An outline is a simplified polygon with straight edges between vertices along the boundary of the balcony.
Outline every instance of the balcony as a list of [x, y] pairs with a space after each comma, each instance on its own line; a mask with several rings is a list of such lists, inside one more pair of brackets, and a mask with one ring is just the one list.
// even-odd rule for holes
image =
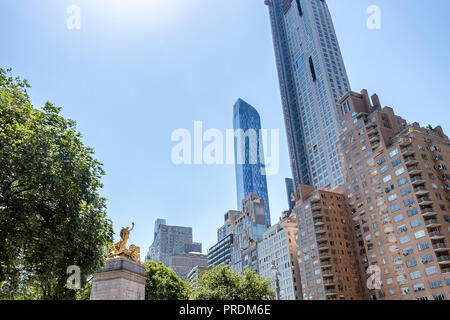
[[411, 139], [407, 138], [402, 138], [399, 144], [399, 145], [403, 147], [410, 145], [411, 145], [412, 142]]
[[428, 188], [427, 190], [424, 186], [420, 186], [415, 188], [414, 189], [414, 190], [416, 194], [416, 195], [421, 196], [427, 194], [429, 194]]
[[319, 212], [315, 212], [311, 215], [315, 218], [318, 218], [323, 216], [323, 213]]
[[325, 260], [321, 262], [321, 267], [326, 268], [332, 267], [331, 266], [331, 261], [329, 260]]
[[448, 246], [444, 243], [440, 242], [441, 243], [437, 243], [433, 244], [433, 247], [434, 251], [440, 252], [447, 251], [449, 250]]
[[417, 164], [419, 161], [413, 156], [409, 156], [404, 159], [405, 163], [408, 167], [410, 165]]
[[314, 225], [318, 226], [319, 225], [323, 225], [324, 224], [323, 219], [314, 219]]
[[443, 274], [450, 273], [450, 268], [443, 268], [445, 269], [441, 269], [441, 270]]
[[430, 239], [435, 240], [440, 239], [444, 239], [445, 237], [445, 235], [439, 231], [432, 231], [434, 232], [429, 232], [429, 235]]
[[315, 228], [315, 233], [317, 234], [326, 233], [326, 229], [322, 227], [317, 227], [319, 228]]
[[327, 241], [327, 236], [325, 234], [321, 234], [323, 235], [316, 236], [316, 240], [318, 243], [321, 242]]
[[311, 207], [312, 211], [321, 210], [322, 208], [321, 204], [319, 203], [317, 204], [315, 204], [311, 205]]
[[437, 257], [438, 263], [441, 264], [446, 264], [450, 263], [450, 256], [446, 255], [441, 256]]
[[401, 154], [404, 156], [406, 156], [414, 154], [415, 152], [414, 148], [410, 147], [405, 148], [401, 149]]
[[371, 129], [367, 131], [367, 134], [370, 138], [370, 136], [378, 133], [378, 131], [376, 127], [376, 126]]
[[330, 295], [337, 295], [337, 293], [335, 289], [328, 289], [330, 290], [326, 290], [325, 293], [327, 296]]
[[329, 280], [324, 280], [323, 283], [325, 286], [334, 286], [335, 284], [334, 279], [327, 279]]
[[440, 224], [438, 220], [436, 219], [428, 219], [430, 220], [425, 220], [425, 226], [430, 227], [435, 227], [440, 226]]
[[319, 251], [322, 250], [326, 250], [330, 247], [328, 247], [328, 243], [326, 242], [324, 243], [322, 243], [318, 245], [318, 249]]
[[379, 142], [378, 143], [372, 144], [372, 151], [374, 151], [380, 147], [381, 145]]
[[418, 198], [418, 201], [419, 205], [431, 205], [433, 204], [433, 200], [432, 202], [431, 198], [425, 196], [425, 197]]
[[428, 216], [433, 216], [437, 214], [435, 210], [431, 207], [427, 207], [429, 208], [423, 208], [421, 211], [423, 216], [427, 217]]
[[411, 183], [414, 185], [422, 184], [426, 181], [425, 180], [422, 176], [423, 175], [418, 175], [411, 178]]
[[333, 277], [333, 273], [331, 269], [327, 269], [329, 270], [323, 270], [322, 275], [324, 277]]
[[412, 166], [414, 167], [409, 167], [408, 169], [408, 173], [411, 175], [422, 173], [422, 169], [421, 168], [417, 166]]
[[373, 143], [381, 141], [380, 140], [380, 136], [381, 135], [378, 134], [374, 135], [370, 137], [369, 138], [369, 142]]
[[328, 251], [327, 251], [325, 252], [324, 252], [320, 254], [319, 253], [319, 258], [321, 259], [330, 258], [330, 255]]

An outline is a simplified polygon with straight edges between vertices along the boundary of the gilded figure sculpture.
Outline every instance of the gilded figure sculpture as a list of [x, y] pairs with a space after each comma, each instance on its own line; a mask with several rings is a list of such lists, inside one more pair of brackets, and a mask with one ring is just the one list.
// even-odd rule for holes
[[127, 242], [129, 238], [130, 233], [134, 228], [134, 223], [133, 221], [131, 229], [128, 227], [122, 228], [120, 232], [120, 237], [121, 237], [120, 241], [114, 244], [114, 250], [108, 254], [108, 258], [112, 258], [124, 255], [128, 257], [132, 260], [136, 262], [140, 263], [140, 247], [136, 246], [132, 244], [129, 249], [126, 248]]

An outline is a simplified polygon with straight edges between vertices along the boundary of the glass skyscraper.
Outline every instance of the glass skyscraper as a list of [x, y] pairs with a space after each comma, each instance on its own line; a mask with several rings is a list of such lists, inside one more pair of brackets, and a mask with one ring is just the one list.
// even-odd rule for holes
[[264, 200], [267, 226], [271, 225], [267, 185], [265, 170], [263, 147], [261, 139], [261, 124], [260, 117], [255, 108], [241, 99], [238, 99], [234, 106], [233, 119], [233, 124], [235, 133], [234, 142], [235, 169], [236, 175], [237, 204], [239, 210], [242, 210], [242, 200], [250, 193], [256, 193], [258, 197]]
[[330, 14], [326, 2], [322, 0], [266, 0], [265, 3], [269, 8], [282, 102], [289, 149], [291, 166], [295, 188], [300, 184], [312, 185], [316, 187], [334, 187], [343, 183], [342, 173], [340, 165], [336, 143], [339, 135], [339, 115], [337, 109], [337, 102], [350, 88], [343, 61]]

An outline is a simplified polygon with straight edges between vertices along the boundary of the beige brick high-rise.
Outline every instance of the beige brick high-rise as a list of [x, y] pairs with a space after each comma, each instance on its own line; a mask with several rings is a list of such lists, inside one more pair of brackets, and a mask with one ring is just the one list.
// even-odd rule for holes
[[310, 186], [301, 185], [299, 191], [302, 200], [297, 202], [291, 216], [296, 218], [298, 225], [298, 229], [296, 237], [298, 250], [297, 254], [302, 286], [303, 298], [313, 300], [359, 300], [363, 298], [363, 290], [355, 250], [352, 229], [349, 219], [349, 211], [345, 197], [340, 189], [331, 190], [322, 188], [317, 190]]
[[[351, 226], [355, 235], [355, 244], [362, 278], [370, 277], [364, 285], [367, 298], [374, 299], [449, 299], [450, 267], [449, 247], [450, 237], [449, 229], [450, 213], [450, 176], [447, 169], [450, 162], [450, 141], [440, 127], [432, 128], [421, 128], [417, 122], [409, 125], [401, 118], [395, 115], [391, 108], [382, 108], [376, 95], [370, 98], [364, 89], [361, 93], [349, 92], [339, 102], [342, 121], [342, 128], [338, 145], [340, 152], [345, 181], [344, 186], [350, 211]], [[379, 276], [381, 282], [373, 281]]]

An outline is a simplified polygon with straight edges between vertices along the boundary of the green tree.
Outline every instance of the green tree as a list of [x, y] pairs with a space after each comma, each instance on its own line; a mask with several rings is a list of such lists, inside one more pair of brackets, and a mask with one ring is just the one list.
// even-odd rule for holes
[[224, 265], [213, 268], [201, 274], [197, 283], [191, 285], [189, 298], [195, 300], [261, 300], [274, 299], [275, 293], [271, 288], [271, 280], [259, 276], [254, 270], [246, 269], [240, 274]]
[[74, 299], [77, 291], [66, 288], [67, 267], [71, 265], [79, 266], [84, 279], [103, 265], [106, 253], [113, 240], [113, 231], [111, 221], [106, 218], [106, 200], [99, 195], [99, 189], [103, 187], [100, 180], [103, 173], [102, 164], [93, 158], [94, 151], [83, 144], [74, 121], [66, 119], [59, 114], [61, 109], [48, 102], [41, 110], [33, 107], [26, 89], [30, 87], [26, 80], [11, 76], [11, 70], [0, 69], [0, 298], [13, 299], [19, 298], [32, 299]]
[[147, 261], [144, 263], [146, 270], [147, 279], [145, 289], [145, 296], [146, 300], [183, 300], [187, 299], [187, 284], [179, 278], [173, 270], [165, 266], [162, 262]]

